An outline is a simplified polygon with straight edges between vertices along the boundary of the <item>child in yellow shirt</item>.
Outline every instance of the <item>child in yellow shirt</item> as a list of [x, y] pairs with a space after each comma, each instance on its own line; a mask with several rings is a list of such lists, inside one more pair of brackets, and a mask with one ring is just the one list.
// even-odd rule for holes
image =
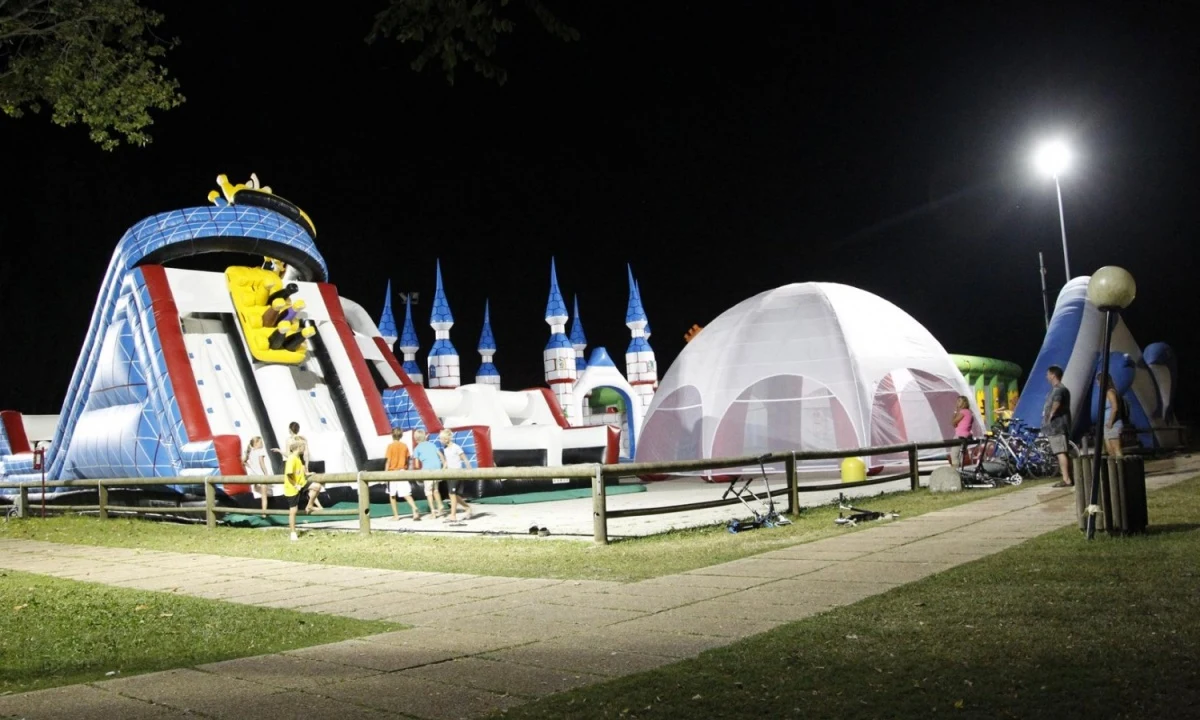
[[309, 483], [307, 478], [304, 460], [301, 455], [306, 446], [302, 441], [293, 440], [288, 446], [289, 454], [285, 464], [284, 473], [285, 477], [284, 486], [284, 493], [289, 509], [289, 527], [292, 541], [298, 540], [295, 523], [300, 500], [300, 493], [307, 487], [309, 498], [305, 513], [311, 512], [318, 494], [323, 489], [320, 483]]

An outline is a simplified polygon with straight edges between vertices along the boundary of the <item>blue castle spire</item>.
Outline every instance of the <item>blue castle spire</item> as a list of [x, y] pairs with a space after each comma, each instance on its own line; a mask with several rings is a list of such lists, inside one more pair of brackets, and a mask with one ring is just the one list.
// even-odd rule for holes
[[644, 328], [647, 321], [641, 298], [639, 289], [636, 282], [633, 277], [631, 267], [627, 264], [627, 269], [630, 291], [625, 324], [633, 330], [635, 325], [640, 323], [639, 327]]
[[490, 326], [490, 301], [485, 300], [485, 312], [483, 326], [481, 333], [477, 350], [482, 353], [486, 351], [494, 353], [496, 350], [496, 345], [493, 332]]
[[632, 337], [631, 342], [627, 349], [627, 355], [652, 351], [647, 341], [645, 329], [648, 325], [648, 320], [642, 302], [638, 285], [632, 274], [631, 267], [627, 265], [627, 269], [630, 291], [625, 324], [630, 328]]
[[436, 283], [430, 322], [435, 329], [439, 329], [437, 325], [445, 325], [445, 330], [448, 330], [453, 325], [454, 321], [444, 290], [442, 276], [440, 268], [440, 259], [436, 263]]
[[476, 383], [485, 384], [500, 386], [500, 374], [493, 361], [494, 354], [496, 350], [496, 344], [490, 324], [490, 302], [485, 300], [485, 310], [483, 326], [477, 348], [481, 356], [481, 364], [476, 375]]
[[428, 357], [429, 376], [428, 380], [430, 388], [458, 388], [460, 378], [459, 357], [449, 338], [449, 330], [455, 323], [444, 291], [439, 259], [436, 268], [436, 284], [430, 323], [435, 331], [435, 340]]
[[565, 324], [568, 318], [568, 312], [557, 281], [555, 260], [552, 257], [551, 264], [551, 282], [545, 317], [546, 322], [552, 325], [557, 324]]
[[584, 352], [587, 346], [587, 341], [582, 324], [579, 311], [578, 296], [574, 297], [573, 317], [571, 323], [569, 339], [576, 352], [576, 369], [580, 372], [586, 370], [588, 364], [585, 358]]
[[419, 340], [413, 324], [411, 298], [406, 296], [405, 303], [405, 317], [399, 340], [399, 346], [403, 356], [403, 362], [402, 367], [406, 374], [417, 384], [423, 384], [423, 375], [420, 367], [416, 360], [416, 353], [419, 349]]
[[398, 336], [397, 330], [392, 308], [392, 288], [390, 279], [388, 279], [385, 300], [378, 327], [381, 335], [385, 340], [389, 346], [395, 342]]

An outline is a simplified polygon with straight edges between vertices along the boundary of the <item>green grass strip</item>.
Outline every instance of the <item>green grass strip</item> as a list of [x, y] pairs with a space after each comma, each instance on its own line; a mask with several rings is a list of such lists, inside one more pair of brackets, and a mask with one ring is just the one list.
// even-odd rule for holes
[[404, 628], [397, 624], [258, 607], [157, 592], [128, 589], [11, 571], [0, 571], [0, 610], [5, 618], [0, 633], [0, 695], [195, 665], [334, 642]]
[[1090, 544], [1075, 527], [1050, 533], [1000, 553], [843, 608], [815, 616], [660, 669], [544, 699], [505, 712], [506, 720], [621, 718], [791, 718], [849, 720], [876, 718], [1192, 718], [1200, 699], [1200, 478], [1149, 495], [1151, 532], [1143, 537], [1113, 538], [1100, 533]]

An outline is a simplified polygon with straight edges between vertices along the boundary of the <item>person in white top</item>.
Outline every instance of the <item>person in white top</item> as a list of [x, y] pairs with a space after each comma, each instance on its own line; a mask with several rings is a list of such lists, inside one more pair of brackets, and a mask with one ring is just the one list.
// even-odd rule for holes
[[[247, 475], [254, 475], [265, 476], [270, 474], [267, 464], [267, 450], [261, 436], [254, 436], [250, 440], [243, 457], [243, 462]], [[271, 486], [262, 484], [253, 486], [260, 492], [262, 511], [267, 509]]]
[[[443, 448], [443, 454], [445, 458], [444, 468], [448, 470], [464, 469], [468, 467], [468, 463], [465, 453], [460, 446], [453, 442], [453, 433], [445, 428], [439, 435], [439, 440]], [[460, 505], [465, 512], [468, 520], [472, 518], [472, 509], [459, 492], [459, 483], [465, 481], [453, 479], [447, 479], [447, 485], [450, 498], [449, 522], [457, 522], [457, 510]]]

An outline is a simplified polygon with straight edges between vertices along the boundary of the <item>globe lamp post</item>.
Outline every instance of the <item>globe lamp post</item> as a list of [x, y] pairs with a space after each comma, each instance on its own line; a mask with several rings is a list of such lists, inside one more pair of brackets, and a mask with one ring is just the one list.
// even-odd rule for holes
[[1060, 174], [1068, 169], [1072, 158], [1069, 148], [1062, 141], [1055, 140], [1044, 143], [1038, 147], [1034, 157], [1035, 166], [1044, 174], [1052, 176], [1055, 182], [1059, 213], [1066, 279], [1069, 283], [1071, 278], [1064, 217], [1062, 195], [1059, 180]]
[[1090, 303], [1105, 314], [1101, 360], [1099, 416], [1095, 421], [1093, 461], [1086, 532], [1088, 541], [1094, 538], [1101, 474], [1101, 453], [1103, 446], [1105, 382], [1109, 376], [1111, 340], [1116, 312], [1128, 307], [1136, 296], [1136, 283], [1131, 274], [1123, 268], [1112, 266], [1105, 266], [1096, 271], [1090, 278], [1087, 289], [1087, 296]]

